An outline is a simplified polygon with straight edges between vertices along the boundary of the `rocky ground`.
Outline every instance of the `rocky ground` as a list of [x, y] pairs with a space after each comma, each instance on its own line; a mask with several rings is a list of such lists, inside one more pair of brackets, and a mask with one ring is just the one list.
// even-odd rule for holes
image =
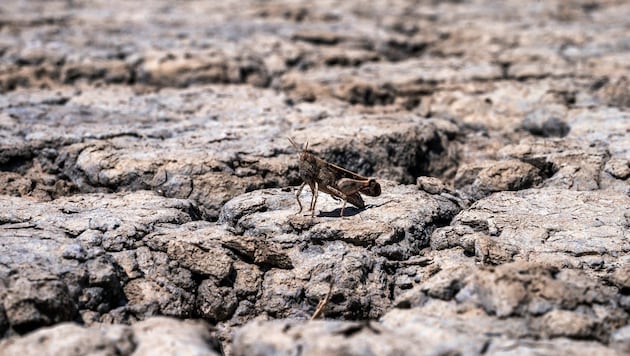
[[[519, 1], [216, 1], [30, 1], [2, 1], [0, 12], [0, 355], [84, 354], [117, 355], [193, 354], [264, 355], [428, 354], [626, 354], [630, 352], [630, 5], [624, 0], [523, 2]], [[348, 206], [340, 219], [341, 202], [320, 193], [314, 218], [307, 211], [297, 214], [298, 156], [288, 136], [328, 161], [379, 180], [383, 194], [365, 198], [365, 210]], [[305, 206], [312, 194], [305, 188], [300, 197]], [[320, 319], [309, 320], [320, 305]]]

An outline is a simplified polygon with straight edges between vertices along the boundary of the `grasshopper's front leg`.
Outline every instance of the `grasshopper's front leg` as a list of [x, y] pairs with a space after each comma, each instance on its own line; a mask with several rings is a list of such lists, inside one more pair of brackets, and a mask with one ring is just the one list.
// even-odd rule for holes
[[303, 208], [300, 200], [300, 196], [303, 189], [306, 184], [307, 183], [303, 182], [298, 189], [296, 193], [296, 197], [299, 207], [299, 211], [296, 213], [298, 214], [302, 212]]
[[314, 217], [315, 208], [318, 196], [318, 190], [319, 186], [317, 181], [312, 182], [314, 183], [309, 183], [312, 193], [312, 197], [309, 211], [310, 210], [312, 211], [311, 216]]

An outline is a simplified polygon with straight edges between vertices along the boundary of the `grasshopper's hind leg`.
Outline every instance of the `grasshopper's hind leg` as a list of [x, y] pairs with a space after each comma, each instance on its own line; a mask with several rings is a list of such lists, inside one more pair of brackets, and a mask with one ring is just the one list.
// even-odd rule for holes
[[303, 182], [298, 189], [296, 193], [296, 199], [299, 206], [299, 210], [297, 214], [301, 213], [303, 209], [300, 199], [300, 196], [303, 189], [306, 184], [307, 183]]
[[345, 199], [343, 199], [343, 203], [340, 213], [340, 217], [343, 217], [344, 210], [347, 202], [347, 198]]

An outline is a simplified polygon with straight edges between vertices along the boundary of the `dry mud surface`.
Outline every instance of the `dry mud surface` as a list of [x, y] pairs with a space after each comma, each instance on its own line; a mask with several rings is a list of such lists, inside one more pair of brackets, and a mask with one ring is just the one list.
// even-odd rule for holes
[[[0, 7], [0, 355], [129, 355], [184, 354], [273, 355], [616, 354], [630, 354], [630, 3], [626, 1], [314, 1], [1, 1]], [[285, 137], [290, 136], [323, 159], [379, 180], [383, 194], [365, 198], [365, 210], [348, 206], [340, 219], [341, 202], [320, 193], [314, 218], [307, 211], [297, 214], [298, 155]], [[300, 197], [305, 206], [312, 194], [305, 188]], [[320, 305], [321, 318], [309, 320]]]

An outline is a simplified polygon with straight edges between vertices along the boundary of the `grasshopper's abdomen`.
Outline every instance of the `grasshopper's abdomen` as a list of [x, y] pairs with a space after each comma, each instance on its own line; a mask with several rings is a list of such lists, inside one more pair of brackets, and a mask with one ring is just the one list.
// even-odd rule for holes
[[374, 179], [369, 179], [367, 187], [363, 188], [360, 192], [366, 194], [366, 195], [375, 197], [380, 195], [381, 193], [381, 187], [379, 183]]

